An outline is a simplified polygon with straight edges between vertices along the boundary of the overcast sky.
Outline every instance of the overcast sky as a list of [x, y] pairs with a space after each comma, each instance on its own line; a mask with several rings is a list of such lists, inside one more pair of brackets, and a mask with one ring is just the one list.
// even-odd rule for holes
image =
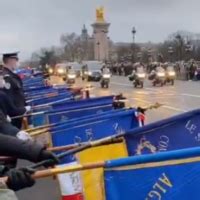
[[1, 10], [0, 15], [0, 52], [9, 50], [19, 49], [21, 52], [21, 57], [24, 58], [30, 56], [31, 52], [45, 46], [59, 45], [60, 34], [73, 32], [80, 33], [81, 29], [84, 23], [88, 28], [90, 33], [92, 33], [90, 25], [95, 19], [95, 8], [99, 6], [104, 6], [106, 13], [106, 20], [111, 23], [109, 35], [114, 42], [119, 41], [130, 42], [132, 39], [131, 30], [134, 25], [137, 28], [136, 41], [141, 42], [148, 42], [146, 41], [158, 42], [163, 41], [169, 34], [178, 30], [185, 30], [193, 32], [200, 33], [200, 0], [0, 0], [0, 6]]

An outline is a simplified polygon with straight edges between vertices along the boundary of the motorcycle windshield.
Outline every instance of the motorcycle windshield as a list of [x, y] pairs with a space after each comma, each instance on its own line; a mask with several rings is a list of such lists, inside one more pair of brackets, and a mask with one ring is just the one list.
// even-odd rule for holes
[[165, 73], [165, 70], [162, 68], [157, 68], [157, 72], [161, 73]]
[[174, 68], [172, 67], [167, 67], [167, 71], [170, 72], [170, 71], [174, 71]]
[[138, 68], [137, 71], [138, 74], [143, 74], [144, 72], [144, 68]]

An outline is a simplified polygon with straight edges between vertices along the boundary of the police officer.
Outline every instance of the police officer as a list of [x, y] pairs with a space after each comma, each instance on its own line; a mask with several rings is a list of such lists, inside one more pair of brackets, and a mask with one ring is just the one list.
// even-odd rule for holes
[[[30, 106], [22, 107], [16, 107], [10, 99], [6, 92], [6, 88], [9, 83], [6, 83], [4, 79], [2, 70], [0, 68], [0, 128], [0, 132], [5, 133], [6, 133], [5, 131], [1, 129], [2, 128], [1, 125], [2, 126], [6, 127], [8, 122], [12, 122], [11, 121], [10, 117], [20, 116], [31, 110], [31, 108]], [[9, 134], [13, 135], [11, 130], [7, 130]], [[8, 118], [7, 123], [5, 120], [3, 119]], [[12, 126], [10, 125], [9, 125], [10, 127]]]
[[[25, 98], [23, 90], [23, 85], [22, 81], [18, 75], [14, 73], [14, 71], [17, 67], [18, 59], [18, 52], [13, 52], [15, 53], [9, 53], [3, 54], [3, 64], [4, 62], [3, 69], [3, 73], [6, 84], [6, 88], [4, 90], [10, 99], [16, 107], [25, 107]], [[22, 119], [16, 119], [12, 121], [13, 125], [21, 129], [22, 121]]]
[[26, 108], [19, 108], [15, 107], [7, 96], [4, 92], [0, 90], [0, 132], [6, 135], [10, 135], [16, 137], [17, 137], [20, 139], [27, 140], [31, 139], [31, 138], [27, 132], [19, 130], [18, 128], [14, 126], [10, 123], [11, 121], [10, 117], [19, 115], [23, 115], [27, 110]]

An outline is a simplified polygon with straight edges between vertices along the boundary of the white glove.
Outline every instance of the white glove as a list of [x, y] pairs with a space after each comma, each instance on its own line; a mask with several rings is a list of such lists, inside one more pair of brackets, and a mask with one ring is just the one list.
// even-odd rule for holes
[[32, 109], [32, 107], [30, 106], [25, 106], [26, 112], [30, 112]]
[[25, 141], [30, 140], [34, 140], [32, 138], [27, 132], [23, 131], [19, 131], [16, 136], [18, 139]]
[[7, 117], [7, 122], [11, 123], [10, 122], [12, 121], [10, 117], [7, 115], [6, 119]]

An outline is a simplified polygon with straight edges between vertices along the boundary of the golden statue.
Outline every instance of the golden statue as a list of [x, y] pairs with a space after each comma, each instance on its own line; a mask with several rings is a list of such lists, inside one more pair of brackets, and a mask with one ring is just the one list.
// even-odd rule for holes
[[99, 7], [101, 8], [97, 8], [96, 11], [96, 21], [99, 22], [105, 22], [104, 15], [104, 7]]

